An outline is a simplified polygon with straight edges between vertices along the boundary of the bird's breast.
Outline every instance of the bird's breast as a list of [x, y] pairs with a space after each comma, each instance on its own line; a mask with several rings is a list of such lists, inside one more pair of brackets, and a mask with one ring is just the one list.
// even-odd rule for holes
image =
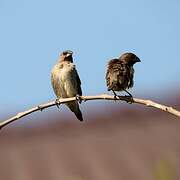
[[77, 84], [76, 77], [75, 69], [74, 68], [76, 67], [70, 65], [68, 66], [66, 66], [61, 69], [59, 75], [60, 84], [62, 85], [64, 92], [65, 90], [66, 97], [73, 97], [78, 94]]
[[68, 66], [64, 67], [61, 69], [60, 70], [59, 76], [62, 82], [63, 80], [63, 82], [71, 78], [72, 67], [71, 66]]

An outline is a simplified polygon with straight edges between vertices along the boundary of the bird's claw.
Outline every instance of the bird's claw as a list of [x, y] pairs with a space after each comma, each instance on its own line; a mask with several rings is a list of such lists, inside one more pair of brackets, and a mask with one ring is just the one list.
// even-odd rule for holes
[[130, 93], [130, 95], [126, 95], [124, 96], [130, 99], [125, 101], [129, 104], [132, 104], [133, 97]]
[[59, 99], [58, 97], [55, 101], [57, 108], [59, 108], [60, 104]]
[[80, 96], [80, 95], [77, 94], [76, 96], [76, 100], [81, 104], [82, 100]]
[[119, 96], [118, 95], [114, 95], [114, 97], [115, 103], [118, 98], [119, 100]]
[[38, 110], [42, 111], [44, 108], [39, 105], [38, 106]]

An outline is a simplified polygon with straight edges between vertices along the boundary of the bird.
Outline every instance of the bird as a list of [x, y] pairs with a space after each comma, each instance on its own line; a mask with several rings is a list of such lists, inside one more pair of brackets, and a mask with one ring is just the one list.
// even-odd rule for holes
[[142, 62], [141, 61], [135, 54], [130, 52], [125, 52], [127, 53], [124, 53], [118, 58], [111, 59], [108, 63], [107, 67], [106, 76], [106, 84], [108, 89], [106, 90], [111, 91], [114, 93], [114, 98], [118, 97], [116, 96], [118, 95], [114, 92], [117, 91], [125, 91], [131, 97], [133, 96], [126, 90], [133, 87], [134, 83], [133, 79], [134, 75], [134, 70], [133, 65], [138, 62]]
[[[57, 99], [57, 100], [60, 98], [64, 98], [77, 97], [77, 99], [78, 100], [79, 99], [78, 97], [81, 96], [82, 96], [81, 81], [75, 66], [73, 63], [73, 52], [70, 50], [66, 50], [61, 53], [59, 58], [57, 62], [52, 69], [51, 74], [51, 82], [55, 95], [56, 93]], [[72, 102], [65, 103], [72, 112], [74, 112], [74, 113], [78, 120], [83, 121], [83, 119], [81, 111], [79, 107], [78, 101], [74, 101]]]

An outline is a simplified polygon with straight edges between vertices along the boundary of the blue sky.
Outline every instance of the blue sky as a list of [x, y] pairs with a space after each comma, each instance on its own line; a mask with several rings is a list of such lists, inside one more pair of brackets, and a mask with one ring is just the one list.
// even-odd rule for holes
[[97, 94], [106, 92], [105, 79], [106, 65], [108, 60], [118, 56], [124, 52], [129, 51], [133, 52], [141, 59], [142, 63], [136, 64], [135, 85], [131, 92], [136, 95], [143, 94], [150, 95], [167, 91], [180, 83], [180, 20], [180, 1], [176, 0], [161, 0], [157, 1], [153, 0], [93, 0], [89, 1], [79, 0], [74, 1], [66, 0], [15, 0], [0, 0], [0, 62], [1, 66], [0, 75], [1, 88], [0, 99], [0, 106], [1, 110], [6, 110], [10, 107], [20, 107], [27, 108], [36, 104], [48, 101], [55, 97], [51, 87], [50, 78], [50, 72], [57, 59], [60, 52], [66, 49], [70, 49], [74, 51], [74, 62], [76, 65], [82, 81], [82, 87], [84, 94], [89, 95]]

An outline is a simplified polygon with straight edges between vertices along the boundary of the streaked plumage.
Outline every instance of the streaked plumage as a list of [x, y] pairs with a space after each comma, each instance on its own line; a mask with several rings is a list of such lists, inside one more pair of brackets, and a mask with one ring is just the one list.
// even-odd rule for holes
[[[63, 98], [74, 97], [78, 95], [82, 96], [81, 83], [81, 82], [78, 74], [74, 64], [73, 63], [72, 51], [68, 50], [62, 53], [58, 61], [53, 68], [51, 72], [51, 81], [53, 89], [55, 93], [58, 98]], [[70, 108], [71, 111], [75, 113], [76, 117], [81, 121], [83, 121], [82, 114], [79, 108], [79, 106], [78, 102], [74, 101], [76, 102], [70, 102], [65, 104]]]
[[119, 59], [113, 59], [108, 62], [106, 77], [106, 81], [108, 89], [108, 91], [112, 90], [116, 97], [116, 93], [113, 91], [126, 91], [130, 96], [131, 94], [126, 90], [128, 89], [132, 87], [133, 87], [134, 82], [133, 80], [134, 74], [134, 70], [133, 66], [136, 62], [140, 62], [140, 60], [135, 54], [131, 53], [123, 53], [125, 54], [121, 55]]

